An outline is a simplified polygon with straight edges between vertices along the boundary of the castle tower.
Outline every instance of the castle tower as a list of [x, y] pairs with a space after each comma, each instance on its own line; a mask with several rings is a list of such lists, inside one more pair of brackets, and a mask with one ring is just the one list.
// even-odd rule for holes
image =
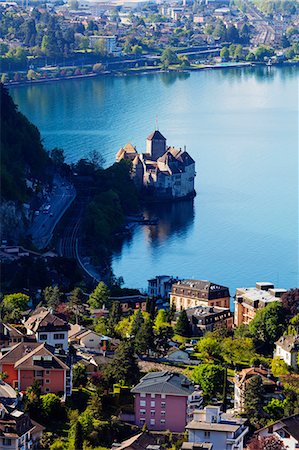
[[163, 155], [166, 151], [166, 138], [157, 130], [154, 131], [154, 132], [147, 137], [146, 144], [146, 153], [151, 155], [152, 160], [156, 160]]

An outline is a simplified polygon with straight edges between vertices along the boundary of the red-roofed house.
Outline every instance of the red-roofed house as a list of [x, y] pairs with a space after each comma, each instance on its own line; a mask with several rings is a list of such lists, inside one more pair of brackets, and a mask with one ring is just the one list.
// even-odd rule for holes
[[37, 342], [45, 342], [50, 345], [56, 348], [61, 348], [66, 351], [68, 350], [68, 334], [69, 326], [66, 321], [55, 315], [51, 313], [48, 309], [42, 307], [35, 310], [29, 318], [25, 321], [24, 326], [27, 331], [27, 335], [35, 335]]
[[71, 395], [71, 372], [69, 367], [59, 358], [54, 353], [54, 349], [46, 344], [36, 343], [21, 343], [11, 348], [11, 350], [1, 356], [0, 361], [0, 372], [4, 372], [8, 374], [7, 383], [21, 391], [25, 391], [37, 379], [40, 383], [42, 393], [51, 393], [67, 395]]

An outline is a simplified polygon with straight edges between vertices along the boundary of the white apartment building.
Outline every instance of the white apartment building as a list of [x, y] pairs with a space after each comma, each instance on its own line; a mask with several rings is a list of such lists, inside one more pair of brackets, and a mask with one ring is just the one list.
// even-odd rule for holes
[[245, 426], [245, 419], [239, 419], [225, 413], [221, 413], [220, 408], [216, 406], [207, 406], [201, 410], [194, 411], [193, 416], [193, 420], [187, 424], [186, 429], [188, 432], [188, 442], [194, 444], [207, 443], [211, 443], [213, 450], [244, 450], [244, 438], [249, 431], [247, 426]]

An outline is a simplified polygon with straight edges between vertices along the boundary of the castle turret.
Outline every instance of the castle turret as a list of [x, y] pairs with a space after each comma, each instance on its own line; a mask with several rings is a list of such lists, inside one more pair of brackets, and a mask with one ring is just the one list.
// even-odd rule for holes
[[152, 160], [156, 160], [162, 156], [166, 151], [166, 138], [157, 130], [147, 137], [146, 146], [146, 153], [151, 155]]

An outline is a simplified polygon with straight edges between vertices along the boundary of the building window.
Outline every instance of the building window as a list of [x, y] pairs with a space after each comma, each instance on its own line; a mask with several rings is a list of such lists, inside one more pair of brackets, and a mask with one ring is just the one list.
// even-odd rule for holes
[[155, 410], [151, 410], [151, 411], [150, 413], [153, 418], [155, 415]]
[[165, 424], [165, 419], [161, 419], [160, 423], [163, 424]]
[[143, 419], [142, 417], [140, 420], [140, 425], [144, 425], [145, 421], [144, 417]]
[[56, 340], [60, 340], [65, 338], [65, 337], [64, 333], [54, 333], [54, 339]]
[[42, 377], [43, 375], [43, 371], [41, 370], [35, 370], [35, 377]]
[[12, 444], [12, 440], [8, 438], [3, 438], [3, 445], [6, 446], [11, 446]]
[[146, 401], [145, 400], [141, 400], [140, 402], [140, 406], [146, 406]]
[[49, 388], [45, 388], [45, 392], [49, 393], [50, 391], [50, 389]]
[[49, 378], [48, 380], [47, 378], [45, 381], [46, 384], [49, 384], [50, 382]]
[[151, 401], [151, 402], [150, 406], [153, 407], [155, 407], [155, 401]]
[[161, 394], [161, 399], [165, 399], [166, 398], [166, 394]]
[[50, 370], [46, 370], [45, 372], [47, 376], [48, 375], [50, 374]]
[[47, 340], [48, 336], [47, 338], [47, 334], [40, 334], [39, 338], [41, 339], [39, 340]]
[[151, 398], [155, 398], [155, 394], [151, 394]]
[[205, 437], [210, 438], [210, 431], [205, 431], [204, 434]]
[[165, 413], [166, 415], [165, 411], [161, 411], [161, 416], [164, 417], [165, 417]]
[[55, 348], [58, 349], [62, 349], [63, 348], [63, 344], [59, 343], [57, 343], [56, 345], [55, 343]]
[[165, 408], [166, 404], [165, 402], [161, 402], [161, 408]]
[[155, 419], [150, 419], [150, 425], [155, 425]]
[[145, 410], [143, 409], [141, 410], [140, 411], [140, 415], [143, 416], [145, 415]]
[[140, 397], [143, 398], [147, 397], [146, 396], [146, 394], [144, 393], [140, 393]]

